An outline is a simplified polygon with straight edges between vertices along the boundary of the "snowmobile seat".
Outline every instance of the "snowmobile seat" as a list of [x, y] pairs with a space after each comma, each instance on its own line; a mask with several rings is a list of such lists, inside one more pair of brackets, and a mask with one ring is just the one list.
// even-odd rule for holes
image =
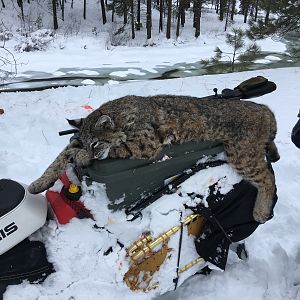
[[26, 238], [38, 229], [45, 223], [47, 214], [47, 203], [45, 198], [42, 194], [34, 195], [30, 194], [27, 190], [27, 186], [25, 185], [9, 179], [0, 179], [0, 255], [13, 247]]

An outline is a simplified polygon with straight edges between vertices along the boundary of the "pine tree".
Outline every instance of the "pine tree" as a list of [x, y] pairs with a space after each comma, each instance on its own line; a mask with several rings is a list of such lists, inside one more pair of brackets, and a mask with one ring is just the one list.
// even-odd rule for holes
[[214, 50], [215, 56], [208, 60], [201, 60], [205, 67], [211, 65], [215, 67], [220, 67], [225, 71], [227, 66], [229, 71], [233, 72], [237, 70], [237, 68], [242, 69], [246, 67], [252, 63], [257, 57], [260, 53], [260, 49], [257, 44], [253, 43], [247, 46], [244, 41], [245, 37], [245, 32], [239, 28], [233, 28], [231, 33], [226, 33], [226, 42], [231, 48], [231, 52], [224, 52], [218, 47]]
[[[250, 29], [248, 32], [248, 36], [254, 38], [263, 38], [267, 36], [274, 35], [278, 35], [282, 36], [291, 31], [295, 30], [299, 30], [300, 22], [300, 0], [282, 0], [278, 1], [264, 0], [259, 1], [260, 8], [266, 11], [266, 16], [264, 20], [258, 20], [256, 25], [253, 21], [250, 24]], [[271, 17], [271, 13], [276, 17]]]

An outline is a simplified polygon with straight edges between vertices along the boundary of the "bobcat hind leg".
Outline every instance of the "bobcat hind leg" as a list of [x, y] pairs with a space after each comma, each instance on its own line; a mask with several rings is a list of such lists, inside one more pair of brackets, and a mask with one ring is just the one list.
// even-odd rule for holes
[[260, 223], [265, 223], [268, 219], [271, 213], [273, 205], [273, 198], [275, 190], [275, 179], [273, 174], [269, 171], [265, 157], [265, 149], [254, 149], [248, 148], [238, 149], [231, 147], [225, 146], [225, 150], [229, 161], [243, 178], [248, 181], [257, 188], [258, 192], [253, 211], [253, 216], [256, 221]]

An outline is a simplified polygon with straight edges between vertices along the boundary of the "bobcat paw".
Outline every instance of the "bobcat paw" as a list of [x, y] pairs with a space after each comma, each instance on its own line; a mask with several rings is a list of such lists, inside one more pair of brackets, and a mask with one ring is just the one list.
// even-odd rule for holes
[[80, 167], [84, 167], [90, 165], [91, 163], [91, 158], [89, 154], [86, 150], [82, 149], [77, 153], [75, 154], [74, 161], [76, 165], [76, 166]]
[[267, 213], [260, 211], [259, 212], [255, 211], [253, 213], [254, 220], [262, 224], [266, 222], [269, 218], [270, 214], [268, 213]]
[[37, 185], [33, 183], [29, 185], [27, 189], [30, 192], [28, 193], [34, 194], [38, 194], [44, 191], [44, 189], [39, 186], [37, 186]]

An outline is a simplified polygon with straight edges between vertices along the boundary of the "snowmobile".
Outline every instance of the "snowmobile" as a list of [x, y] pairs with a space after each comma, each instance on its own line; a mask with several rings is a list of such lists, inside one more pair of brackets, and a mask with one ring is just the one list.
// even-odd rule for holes
[[[112, 245], [102, 254], [107, 257], [115, 255], [116, 259], [115, 269], [118, 274], [115, 278], [116, 284], [124, 284], [132, 291], [154, 292], [160, 294], [175, 289], [191, 276], [207, 267], [225, 270], [229, 246], [245, 239], [260, 225], [251, 217], [257, 192], [256, 188], [240, 178], [227, 163], [223, 151], [223, 144], [216, 142], [191, 143], [166, 147], [154, 160], [120, 159], [109, 159], [94, 161], [92, 165], [84, 168], [72, 166], [71, 171], [65, 173], [59, 178], [60, 185], [49, 189], [46, 193], [47, 200], [56, 220], [60, 224], [66, 224], [73, 218], [89, 218], [95, 221], [94, 227], [114, 234], [118, 251]], [[41, 195], [33, 195], [27, 192], [26, 186], [10, 180], [2, 179], [0, 185], [0, 265], [4, 255], [14, 254], [14, 247], [43, 225], [46, 219], [47, 207], [45, 198]], [[276, 84], [258, 75], [242, 83], [233, 90], [225, 89], [220, 94], [214, 89], [215, 94], [204, 98], [247, 99], [275, 91]], [[101, 218], [96, 211], [89, 208], [87, 198], [101, 205]], [[107, 196], [100, 200], [97, 193], [99, 185]], [[60, 131], [60, 135], [73, 133], [72, 139], [76, 138], [76, 130]], [[0, 284], [7, 274], [0, 270]], [[49, 272], [54, 271], [46, 263]], [[274, 194], [274, 205], [278, 199]], [[192, 183], [196, 180], [197, 188]]]

